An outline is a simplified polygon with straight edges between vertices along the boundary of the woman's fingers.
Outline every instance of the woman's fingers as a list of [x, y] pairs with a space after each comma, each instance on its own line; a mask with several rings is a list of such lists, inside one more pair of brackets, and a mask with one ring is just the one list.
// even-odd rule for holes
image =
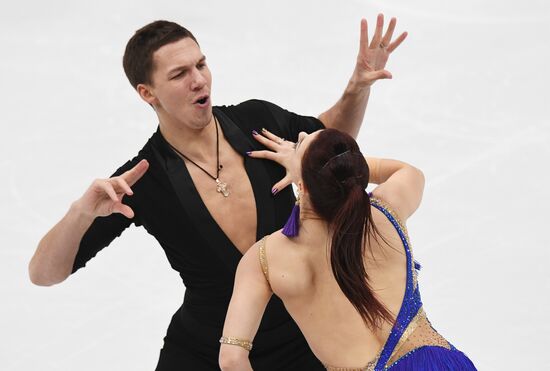
[[255, 130], [252, 132], [255, 139], [266, 147], [274, 151], [280, 148], [280, 146], [285, 144], [292, 145], [292, 143], [285, 140], [285, 139], [274, 134], [265, 129], [261, 129], [261, 133], [256, 132]]
[[286, 140], [272, 133], [266, 129], [264, 128], [263, 127], [261, 131], [264, 136], [276, 143], [280, 145], [281, 144]]
[[277, 143], [274, 141], [259, 133], [254, 130], [252, 133], [255, 140], [256, 140], [260, 143], [266, 147], [271, 150], [275, 150], [277, 147]]
[[254, 131], [253, 134], [255, 139], [266, 147], [267, 150], [252, 151], [247, 153], [250, 157], [270, 160], [279, 164], [285, 168], [287, 172], [284, 178], [277, 182], [272, 188], [272, 194], [276, 194], [281, 190], [285, 188], [292, 183], [292, 178], [289, 172], [289, 166], [290, 154], [294, 152], [294, 143], [278, 136], [265, 129], [261, 129], [261, 134]]
[[278, 193], [280, 191], [288, 186], [292, 183], [291, 179], [288, 173], [287, 173], [285, 177], [275, 184], [272, 188], [272, 194], [274, 195]]
[[247, 153], [249, 157], [256, 158], [271, 160], [280, 164], [280, 159], [276, 152], [274, 152], [266, 150], [259, 150], [257, 151], [252, 151]]

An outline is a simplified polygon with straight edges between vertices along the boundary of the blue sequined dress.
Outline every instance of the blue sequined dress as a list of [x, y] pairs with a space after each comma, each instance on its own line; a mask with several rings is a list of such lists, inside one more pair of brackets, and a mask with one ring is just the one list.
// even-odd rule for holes
[[[384, 370], [399, 371], [421, 370], [426, 371], [455, 371], [462, 370], [466, 371], [477, 370], [465, 354], [458, 350], [437, 332], [431, 325], [424, 312], [417, 282], [417, 272], [420, 268], [419, 264], [414, 261], [406, 228], [393, 211], [385, 203], [371, 196], [371, 205], [382, 212], [386, 216], [396, 229], [404, 246], [407, 270], [405, 291], [403, 301], [394, 325], [383, 347], [375, 358], [362, 368], [336, 367], [325, 364], [325, 368], [329, 371], [380, 371]], [[267, 281], [269, 282], [265, 242], [265, 237], [259, 247], [259, 258], [262, 269]]]
[[[413, 259], [408, 236], [406, 229], [397, 216], [391, 209], [381, 201], [371, 196], [371, 205], [384, 213], [396, 229], [404, 245], [407, 261], [407, 280], [403, 302], [392, 330], [384, 346], [376, 358], [369, 365], [359, 370], [389, 370], [394, 371], [417, 370], [437, 371], [450, 370], [477, 370], [473, 364], [466, 355], [458, 350], [433, 329], [424, 312], [417, 282], [417, 270], [421, 268]], [[334, 368], [327, 366], [328, 370], [353, 370], [344, 368]]]

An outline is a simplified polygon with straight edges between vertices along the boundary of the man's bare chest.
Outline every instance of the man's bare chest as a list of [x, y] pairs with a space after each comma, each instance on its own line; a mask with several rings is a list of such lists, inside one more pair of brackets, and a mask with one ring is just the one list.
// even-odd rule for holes
[[243, 253], [255, 242], [257, 224], [256, 203], [251, 183], [244, 165], [244, 159], [227, 144], [221, 147], [220, 163], [223, 167], [219, 173], [219, 183], [196, 166], [187, 161], [186, 165], [196, 189], [204, 205], [214, 220], [235, 246]]

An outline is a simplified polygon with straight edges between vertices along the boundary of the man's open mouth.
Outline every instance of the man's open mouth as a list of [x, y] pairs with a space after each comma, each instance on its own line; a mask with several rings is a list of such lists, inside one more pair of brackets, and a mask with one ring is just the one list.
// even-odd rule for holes
[[195, 101], [196, 104], [203, 105], [208, 102], [209, 97], [210, 96], [206, 95], [204, 96], [198, 97], [200, 98]]

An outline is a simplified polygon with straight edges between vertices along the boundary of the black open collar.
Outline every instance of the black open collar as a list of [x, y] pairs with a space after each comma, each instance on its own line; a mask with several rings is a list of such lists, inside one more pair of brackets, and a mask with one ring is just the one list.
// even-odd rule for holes
[[[225, 262], [227, 267], [233, 274], [242, 255], [215, 221], [203, 202], [182, 159], [176, 155], [160, 132], [160, 127], [153, 137], [153, 150], [161, 165], [165, 170], [176, 194], [191, 223], [213, 251]], [[262, 149], [260, 145], [253, 140], [252, 134], [243, 132], [234, 121], [214, 106], [213, 112], [219, 121], [223, 134], [232, 147], [244, 157], [244, 166], [251, 183], [255, 199], [257, 214], [257, 226], [256, 237], [257, 241], [274, 229], [275, 219], [275, 207], [274, 200], [271, 194], [271, 180], [265, 166], [265, 160], [254, 159], [247, 156], [245, 152]], [[186, 245], [184, 240], [181, 245]]]

